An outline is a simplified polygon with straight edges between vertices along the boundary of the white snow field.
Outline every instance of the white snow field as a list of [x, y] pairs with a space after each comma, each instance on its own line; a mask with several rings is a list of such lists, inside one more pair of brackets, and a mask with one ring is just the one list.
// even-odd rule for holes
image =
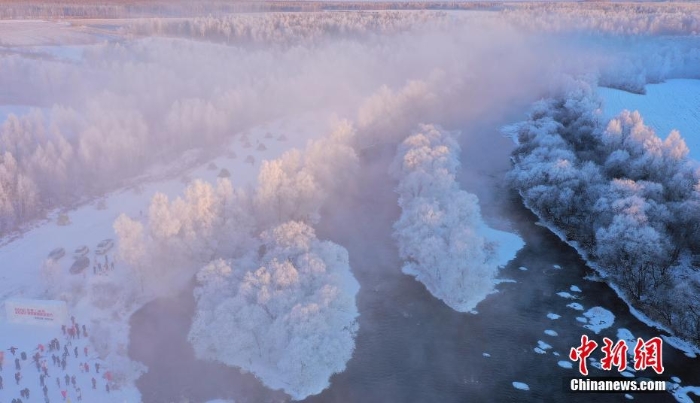
[[604, 100], [602, 114], [607, 120], [617, 116], [622, 110], [639, 111], [646, 125], [651, 127], [661, 139], [665, 139], [672, 130], [678, 130], [684, 139], [690, 151], [689, 156], [700, 162], [700, 80], [690, 79], [672, 79], [658, 84], [646, 84], [646, 95], [636, 94], [620, 90], [602, 87], [597, 90]]
[[72, 26], [66, 22], [56, 22], [41, 20], [0, 20], [0, 47], [9, 46], [28, 46], [53, 44], [57, 45], [80, 44], [93, 43], [98, 40], [93, 34], [88, 32], [84, 29]]
[[[105, 389], [105, 380], [99, 378], [98, 388], [93, 390], [88, 376], [79, 372], [77, 363], [70, 362], [66, 373], [75, 376], [86, 402], [139, 402], [140, 395], [133, 382], [146, 369], [126, 356], [129, 328], [128, 321], [132, 313], [148, 301], [148, 297], [130, 301], [129, 295], [120, 295], [121, 284], [135, 282], [130, 269], [116, 258], [117, 244], [106, 253], [114, 269], [95, 274], [92, 265], [103, 262], [104, 256], [95, 253], [99, 242], [106, 239], [116, 239], [113, 227], [116, 217], [124, 213], [138, 220], [144, 219], [153, 195], [158, 192], [174, 197], [181, 194], [189, 181], [199, 179], [214, 183], [224, 168], [229, 171], [232, 184], [238, 187], [253, 186], [256, 182], [261, 161], [275, 159], [292, 147], [303, 148], [308, 139], [316, 137], [325, 130], [324, 119], [317, 114], [276, 121], [250, 129], [245, 134], [254, 147], [246, 148], [240, 140], [240, 134], [233, 139], [228, 147], [221, 150], [222, 156], [206, 161], [202, 160], [198, 152], [194, 150], [168, 166], [155, 167], [130, 187], [114, 191], [102, 199], [89, 202], [66, 212], [71, 224], [58, 226], [59, 211], [50, 212], [47, 220], [39, 222], [23, 233], [0, 239], [0, 300], [16, 297], [42, 299], [59, 297], [68, 300], [69, 315], [74, 315], [79, 323], [84, 317], [90, 339], [81, 341], [90, 347], [89, 363], [102, 362], [104, 370], [113, 373], [110, 394]], [[0, 311], [0, 345], [3, 349], [15, 346], [31, 355], [39, 343], [46, 343], [56, 336], [64, 344], [60, 328], [12, 324], [5, 319], [4, 308]], [[89, 248], [90, 266], [78, 275], [70, 274], [69, 270], [74, 260], [74, 251], [83, 245]], [[7, 350], [2, 374], [6, 391], [16, 398], [20, 397], [14, 385], [14, 362], [9, 362]], [[42, 398], [36, 369], [29, 365], [28, 372], [18, 390], [29, 386], [33, 398]], [[56, 371], [49, 365], [51, 378], [46, 382], [51, 400], [56, 401], [62, 398], [54, 376], [64, 376], [64, 370]], [[53, 262], [46, 256], [55, 248], [63, 248], [66, 255]], [[71, 385], [67, 396], [75, 401], [75, 390]], [[83, 355], [83, 345], [74, 343]], [[246, 162], [247, 155], [254, 160]]]
[[[54, 354], [62, 357], [64, 346], [68, 338], [62, 334], [60, 324], [52, 325], [36, 325], [13, 323], [6, 323], [4, 319], [0, 323], [0, 345], [4, 354], [4, 361], [0, 375], [3, 379], [4, 387], [0, 392], [0, 397], [4, 403], [6, 398], [20, 398], [20, 390], [27, 388], [30, 390], [30, 399], [22, 399], [26, 402], [44, 401], [40, 380], [41, 373], [37, 369], [32, 356], [38, 352], [38, 345], [43, 345], [45, 349], [39, 361], [47, 360], [48, 375], [45, 379], [48, 398], [52, 401], [64, 401], [61, 391], [65, 391], [68, 399], [76, 402], [79, 394], [85, 402], [123, 402], [127, 403], [140, 401], [140, 394], [132, 385], [120, 385], [121, 380], [113, 378], [111, 382], [106, 378], [119, 375], [110, 373], [110, 366], [99, 357], [89, 338], [83, 337], [71, 340], [71, 345], [68, 349], [69, 354], [66, 358], [66, 369], [53, 364], [51, 357]], [[49, 342], [55, 338], [60, 341], [60, 351], [48, 352]], [[75, 378], [76, 384], [65, 385], [65, 375]], [[19, 384], [15, 381], [15, 375], [18, 371], [22, 375]], [[20, 371], [16, 370], [15, 359], [20, 359]], [[13, 356], [7, 348], [18, 347]], [[20, 356], [22, 352], [26, 352], [27, 360], [22, 360]], [[76, 316], [76, 321], [82, 328], [81, 317]], [[100, 374], [96, 373], [95, 363], [100, 365]], [[109, 394], [106, 389], [108, 382], [112, 387]], [[90, 324], [87, 323], [86, 330], [91, 334]], [[91, 387], [94, 377], [96, 388]], [[88, 363], [88, 373], [83, 367]], [[78, 356], [73, 353], [77, 348]], [[64, 325], [71, 325], [70, 320]], [[60, 386], [56, 383], [59, 378]]]

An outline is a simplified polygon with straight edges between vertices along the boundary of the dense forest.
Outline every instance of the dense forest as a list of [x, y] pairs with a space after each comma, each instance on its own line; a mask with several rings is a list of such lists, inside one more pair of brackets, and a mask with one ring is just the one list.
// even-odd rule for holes
[[697, 162], [687, 159], [688, 147], [676, 130], [663, 139], [646, 125], [638, 112], [625, 111], [606, 124], [595, 112], [601, 107], [594, 91], [586, 82], [580, 82], [576, 88], [539, 103], [532, 112], [529, 120], [520, 125], [517, 136], [519, 145], [514, 154], [514, 166], [509, 178], [528, 206], [585, 255], [641, 311], [686, 338], [700, 344], [700, 268], [697, 263], [700, 252], [700, 173]]

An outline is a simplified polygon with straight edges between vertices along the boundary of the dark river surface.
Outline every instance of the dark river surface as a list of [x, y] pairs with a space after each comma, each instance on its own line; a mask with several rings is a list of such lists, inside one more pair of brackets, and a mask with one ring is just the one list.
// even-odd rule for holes
[[[464, 145], [462, 186], [480, 197], [484, 214], [494, 226], [508, 222], [527, 244], [501, 272], [501, 278], [515, 280], [498, 285], [498, 291], [477, 306], [478, 314], [457, 313], [430, 295], [421, 284], [400, 272], [401, 264], [390, 229], [399, 214], [393, 187], [386, 174], [386, 158], [378, 158], [381, 150], [365, 157], [359, 187], [348, 184], [345, 193], [330, 200], [317, 233], [320, 239], [332, 240], [348, 249], [353, 273], [361, 285], [357, 300], [360, 316], [355, 351], [344, 373], [333, 375], [330, 387], [318, 395], [307, 398], [304, 402], [592, 402], [614, 402], [627, 401], [623, 394], [574, 394], [563, 392], [563, 378], [578, 375], [575, 363], [573, 369], [558, 367], [558, 361], [568, 361], [568, 349], [579, 345], [581, 335], [586, 334], [601, 345], [603, 336], [617, 341], [617, 328], [628, 328], [635, 337], [650, 338], [660, 334], [633, 317], [624, 303], [605, 284], [582, 279], [591, 272], [575, 251], [544, 228], [535, 224], [537, 219], [504, 189], [501, 178], [508, 166], [508, 159], [484, 170], [470, 164], [493, 147], [509, 147], [508, 141], [495, 134], [489, 143]], [[283, 392], [267, 390], [254, 376], [223, 365], [197, 360], [186, 339], [195, 306], [191, 287], [174, 298], [157, 300], [144, 306], [131, 319], [130, 356], [148, 366], [150, 370], [136, 382], [145, 403], [202, 402], [216, 398], [233, 399], [237, 402], [279, 402], [291, 400]], [[557, 292], [568, 291], [573, 284], [582, 290], [577, 301], [587, 310], [598, 305], [615, 314], [614, 325], [596, 334], [575, 319], [583, 313], [565, 306], [573, 301], [559, 296]], [[678, 376], [684, 385], [700, 385], [700, 360], [691, 358], [665, 344], [663, 352], [664, 376]], [[633, 394], [635, 402], [675, 402], [670, 393]], [[539, 339], [552, 346], [544, 355], [535, 352]], [[589, 365], [590, 376], [606, 376], [614, 373], [600, 371]], [[529, 391], [516, 390], [511, 384], [515, 381], [527, 383]], [[558, 320], [548, 319], [547, 313], [562, 315]], [[599, 360], [602, 356], [599, 348], [591, 355]], [[554, 337], [544, 334], [549, 328], [559, 335]]]

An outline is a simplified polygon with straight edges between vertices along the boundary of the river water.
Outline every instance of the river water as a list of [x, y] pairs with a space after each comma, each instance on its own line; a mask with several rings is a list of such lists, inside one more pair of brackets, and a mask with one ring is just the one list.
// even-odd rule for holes
[[[348, 248], [353, 273], [362, 286], [357, 297], [360, 327], [356, 341], [356, 349], [344, 372], [331, 377], [331, 386], [318, 395], [307, 398], [304, 402], [591, 402], [618, 402], [626, 400], [623, 394], [572, 394], [564, 392], [563, 377], [578, 375], [578, 370], [559, 367], [558, 361], [568, 361], [568, 349], [579, 345], [581, 335], [586, 334], [601, 345], [603, 336], [617, 341], [617, 328], [624, 328], [645, 339], [660, 335], [633, 317], [626, 306], [606, 284], [583, 279], [591, 272], [575, 251], [544, 228], [536, 225], [537, 219], [504, 188], [501, 178], [508, 164], [507, 154], [498, 164], [486, 168], [473, 166], [489, 147], [503, 147], [505, 155], [510, 146], [497, 135], [464, 147], [462, 185], [482, 199], [484, 213], [496, 227], [506, 222], [526, 241], [526, 245], [501, 273], [502, 278], [515, 281], [498, 284], [498, 291], [478, 305], [478, 314], [457, 313], [429, 294], [421, 284], [400, 272], [400, 263], [391, 233], [392, 223], [399, 217], [393, 186], [386, 174], [386, 163], [394, 149], [378, 150], [364, 157], [362, 172], [357, 181], [327, 203], [327, 210], [317, 232], [320, 238], [336, 242]], [[174, 298], [154, 301], [132, 316], [130, 356], [151, 368], [137, 383], [146, 403], [204, 401], [217, 398], [234, 399], [238, 402], [278, 402], [290, 400], [284, 393], [267, 389], [254, 377], [223, 365], [196, 360], [186, 339], [195, 306], [191, 287]], [[678, 376], [684, 385], [700, 385], [700, 360], [691, 358], [665, 344], [663, 352], [664, 376]], [[582, 312], [566, 307], [572, 300], [556, 295], [563, 290], [571, 293], [586, 310], [596, 306], [604, 307], [616, 316], [613, 326], [595, 335], [576, 319]], [[676, 401], [669, 393], [634, 394], [634, 401], [651, 402]], [[553, 347], [540, 354], [533, 350], [541, 340]], [[599, 371], [589, 365], [590, 376], [607, 376], [613, 373]], [[513, 381], [528, 383], [530, 391], [514, 389]], [[580, 288], [581, 293], [569, 291], [572, 284]], [[556, 321], [547, 317], [549, 313], [561, 315]], [[544, 330], [554, 330], [559, 336], [546, 335]], [[591, 355], [600, 359], [599, 349]]]

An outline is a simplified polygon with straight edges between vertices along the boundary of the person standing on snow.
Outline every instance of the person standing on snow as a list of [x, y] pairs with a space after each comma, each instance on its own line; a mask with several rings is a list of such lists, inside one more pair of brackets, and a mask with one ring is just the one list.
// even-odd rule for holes
[[96, 389], [96, 380], [93, 376], [91, 380], [92, 382], [92, 388], [95, 389]]

